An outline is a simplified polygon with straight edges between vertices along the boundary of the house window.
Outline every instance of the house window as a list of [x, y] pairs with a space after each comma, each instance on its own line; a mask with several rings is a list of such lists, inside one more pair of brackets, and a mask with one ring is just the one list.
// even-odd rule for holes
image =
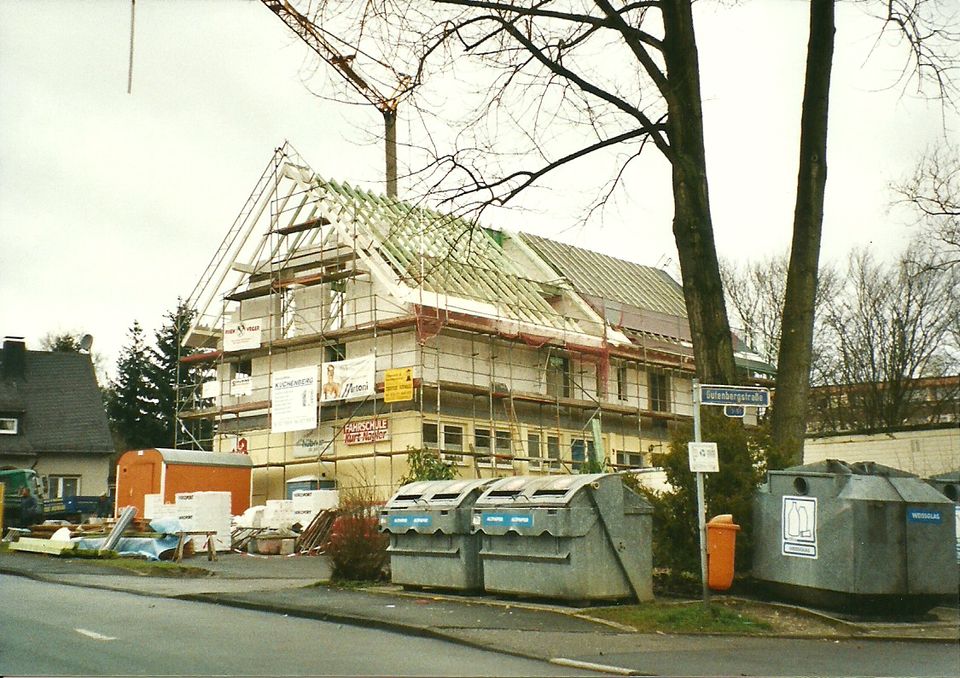
[[324, 362], [334, 362], [344, 360], [346, 359], [346, 348], [344, 343], [337, 343], [335, 344], [324, 346]]
[[666, 412], [670, 411], [669, 394], [669, 381], [666, 374], [654, 372], [648, 372], [648, 390], [649, 406], [652, 411]]
[[529, 464], [532, 469], [540, 468], [541, 464], [541, 442], [539, 433], [528, 433], [527, 438], [527, 455], [529, 459]]
[[556, 356], [550, 355], [547, 360], [546, 371], [546, 391], [547, 395], [566, 398], [570, 397], [571, 380], [570, 363], [569, 358], [562, 356]]
[[498, 455], [511, 455], [512, 451], [512, 437], [510, 431], [504, 430], [495, 430], [495, 450]]
[[560, 440], [558, 436], [547, 436], [547, 457], [549, 461], [550, 468], [559, 469], [560, 463]]
[[616, 453], [617, 465], [633, 468], [639, 468], [643, 466], [642, 454], [633, 452], [617, 451]]
[[328, 310], [328, 318], [325, 329], [330, 330], [340, 329], [344, 324], [344, 319], [346, 282], [342, 280], [331, 282], [329, 289], [330, 293]]
[[628, 382], [627, 364], [621, 364], [617, 366], [616, 376], [617, 398], [621, 401], [626, 401], [628, 398], [627, 394]]
[[70, 476], [50, 475], [46, 477], [47, 483], [46, 493], [49, 498], [59, 498], [75, 496], [79, 494], [80, 486], [80, 476]]
[[0, 417], [0, 435], [16, 435], [18, 432], [18, 419], [9, 417]]
[[424, 448], [439, 449], [438, 426], [436, 423], [423, 423], [422, 428], [422, 444]]
[[447, 461], [459, 464], [463, 464], [463, 455], [458, 453], [463, 452], [464, 440], [463, 429], [462, 425], [442, 424], [443, 450], [442, 458]]
[[447, 424], [443, 424], [443, 449], [447, 451], [462, 452], [463, 448], [463, 427]]
[[422, 444], [425, 449], [442, 450], [444, 459], [462, 464], [462, 455], [458, 453], [463, 451], [463, 427], [459, 425], [428, 423], [424, 422], [422, 426]]
[[231, 374], [231, 378], [237, 378], [239, 375], [252, 376], [252, 360], [247, 359], [245, 360], [241, 360], [230, 365]]
[[475, 458], [478, 464], [487, 465], [491, 465], [491, 457], [489, 456], [491, 441], [490, 430], [485, 428], [475, 428], [474, 441], [475, 452], [479, 454]]
[[570, 445], [572, 466], [573, 470], [578, 470], [587, 459], [587, 453], [592, 459], [595, 450], [593, 441], [580, 438], [573, 438]]

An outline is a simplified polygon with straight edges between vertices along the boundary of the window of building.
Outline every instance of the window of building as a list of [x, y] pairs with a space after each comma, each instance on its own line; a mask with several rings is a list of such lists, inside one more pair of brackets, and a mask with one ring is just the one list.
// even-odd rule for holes
[[14, 435], [18, 434], [19, 426], [18, 418], [8, 417], [0, 417], [0, 435]]
[[443, 449], [447, 451], [462, 452], [463, 448], [463, 427], [449, 424], [443, 424]]
[[570, 361], [568, 357], [552, 355], [547, 358], [546, 373], [546, 392], [548, 396], [570, 398], [571, 386], [571, 382]]
[[507, 430], [495, 430], [495, 450], [497, 454], [504, 455], [508, 455], [512, 454], [512, 439], [511, 432]]
[[571, 453], [572, 468], [577, 471], [587, 459], [588, 453], [592, 458], [595, 449], [593, 441], [580, 438], [572, 438], [570, 447]]
[[528, 433], [527, 438], [527, 455], [529, 459], [530, 468], [535, 469], [541, 467], [541, 442], [539, 433]]
[[463, 452], [464, 444], [464, 440], [463, 425], [443, 424], [442, 427], [442, 458], [446, 461], [458, 464], [462, 464], [464, 461], [463, 455], [458, 453]]
[[561, 456], [560, 451], [560, 440], [558, 436], [547, 436], [547, 456], [550, 468], [555, 469], [559, 469]]
[[667, 374], [656, 372], [648, 372], [648, 390], [649, 406], [650, 410], [655, 411], [666, 412], [670, 411], [669, 388], [669, 380]]
[[491, 465], [492, 459], [489, 455], [491, 448], [491, 440], [490, 429], [486, 428], [475, 428], [474, 435], [474, 447], [477, 454], [476, 459], [477, 463], [483, 465]]
[[239, 375], [244, 375], [248, 376], [252, 375], [252, 360], [246, 359], [231, 364], [231, 378], [235, 378]]
[[46, 493], [49, 498], [59, 498], [75, 496], [79, 494], [80, 486], [80, 476], [72, 476], [49, 475], [46, 478]]
[[336, 343], [324, 347], [324, 362], [334, 362], [344, 360], [346, 359], [346, 346], [342, 343]]
[[424, 448], [437, 449], [439, 448], [438, 426], [436, 423], [428, 423], [424, 422], [422, 426], [422, 444]]
[[439, 424], [423, 422], [422, 427], [422, 444], [424, 448], [442, 451], [442, 456], [445, 460], [462, 463], [463, 457], [459, 453], [463, 451], [463, 426], [446, 423]]
[[638, 468], [643, 467], [643, 461], [642, 454], [638, 452], [617, 451], [616, 454], [617, 464], [621, 466], [626, 466], [632, 468]]
[[344, 319], [346, 282], [342, 280], [330, 282], [329, 292], [330, 291], [328, 311], [328, 316], [325, 329], [330, 330], [340, 329], [344, 324]]
[[621, 401], [626, 401], [628, 398], [627, 394], [628, 384], [628, 375], [627, 366], [624, 362], [617, 366], [616, 375], [617, 398]]

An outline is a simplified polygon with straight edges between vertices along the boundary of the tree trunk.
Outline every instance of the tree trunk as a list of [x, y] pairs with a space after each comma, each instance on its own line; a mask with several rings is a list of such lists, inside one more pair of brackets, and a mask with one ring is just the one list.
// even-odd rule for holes
[[698, 59], [690, 0], [663, 2], [664, 38], [664, 54], [670, 89], [664, 92], [668, 109], [675, 214], [673, 224], [698, 376], [705, 383], [734, 384], [737, 379], [730, 331], [713, 234], [707, 183]]
[[770, 463], [773, 468], [802, 464], [812, 350], [815, 304], [827, 169], [826, 157], [829, 92], [835, 35], [834, 0], [811, 0], [809, 37], [802, 111], [798, 181], [792, 245], [782, 320], [775, 398], [772, 416], [772, 446]]

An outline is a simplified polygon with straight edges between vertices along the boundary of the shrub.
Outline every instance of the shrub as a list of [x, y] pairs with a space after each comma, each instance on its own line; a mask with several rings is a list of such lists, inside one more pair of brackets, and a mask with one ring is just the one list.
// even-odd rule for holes
[[399, 484], [403, 485], [418, 481], [431, 480], [453, 480], [456, 476], [456, 471], [452, 465], [444, 462], [437, 451], [426, 449], [409, 449], [408, 454], [408, 473], [400, 479]]
[[[741, 527], [737, 537], [736, 570], [743, 573], [750, 568], [752, 552], [752, 506], [753, 494], [763, 475], [762, 438], [746, 431], [740, 420], [728, 418], [710, 408], [703, 408], [703, 439], [718, 443], [719, 472], [705, 474], [704, 485], [707, 519], [718, 514], [730, 513]], [[635, 490], [643, 494], [653, 505], [653, 554], [655, 567], [667, 568], [677, 576], [684, 572], [695, 574], [699, 582], [700, 564], [696, 485], [695, 474], [689, 471], [687, 444], [693, 438], [691, 425], [674, 430], [671, 436], [669, 452], [661, 457], [667, 478], [673, 491], [657, 493], [641, 487]]]
[[325, 550], [331, 559], [333, 580], [376, 581], [384, 578], [384, 571], [389, 559], [386, 549], [389, 543], [389, 537], [378, 530], [378, 503], [372, 488], [361, 486], [341, 493], [340, 509]]

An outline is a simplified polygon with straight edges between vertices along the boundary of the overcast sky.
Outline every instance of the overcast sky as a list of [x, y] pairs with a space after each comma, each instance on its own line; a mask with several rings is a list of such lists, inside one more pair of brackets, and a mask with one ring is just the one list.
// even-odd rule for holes
[[[262, 3], [249, 0], [138, 0], [132, 94], [126, 93], [131, 10], [129, 0], [0, 0], [0, 334], [24, 336], [32, 349], [47, 332], [89, 332], [111, 371], [135, 318], [152, 334], [179, 296], [188, 297], [278, 145], [287, 139], [322, 176], [382, 191], [382, 150], [376, 139], [382, 120], [373, 108], [336, 104], [313, 96], [304, 84], [314, 64], [309, 51]], [[805, 1], [747, 0], [735, 8], [707, 1], [696, 4], [711, 197], [720, 256], [745, 261], [783, 252], [789, 244], [795, 189], [807, 17]], [[953, 113], [943, 120], [940, 107], [895, 84], [903, 54], [883, 42], [868, 59], [879, 24], [866, 18], [861, 8], [840, 4], [831, 102], [829, 172], [822, 258], [841, 260], [852, 247], [872, 244], [881, 253], [898, 251], [911, 235], [906, 214], [889, 210], [889, 183], [907, 176], [923, 150], [959, 133], [960, 119]], [[644, 185], [598, 228], [577, 228], [563, 196], [576, 196], [576, 186], [559, 186], [557, 200], [539, 200], [536, 214], [491, 215], [496, 224], [525, 229], [642, 263], [677, 270], [671, 231], [672, 204], [667, 165], [655, 155], [643, 164]], [[311, 88], [332, 92], [321, 76], [311, 78]], [[401, 112], [400, 137], [412, 134]]]

